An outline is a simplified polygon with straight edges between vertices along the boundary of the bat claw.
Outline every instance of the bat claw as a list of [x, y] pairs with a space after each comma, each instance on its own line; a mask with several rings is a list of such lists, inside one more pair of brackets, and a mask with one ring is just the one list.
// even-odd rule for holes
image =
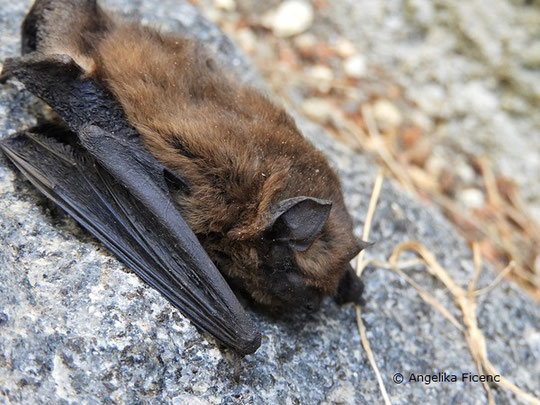
[[4, 84], [7, 80], [13, 76], [13, 60], [19, 58], [7, 58], [3, 61], [3, 65], [2, 70], [0, 74], [0, 84]]

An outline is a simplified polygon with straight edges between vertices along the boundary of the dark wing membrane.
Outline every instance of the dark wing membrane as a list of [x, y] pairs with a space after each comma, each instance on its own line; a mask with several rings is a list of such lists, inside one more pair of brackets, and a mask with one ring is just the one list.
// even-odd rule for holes
[[[50, 126], [37, 128], [6, 138], [0, 142], [0, 148], [21, 171], [39, 190], [65, 210], [127, 264], [146, 282], [158, 290], [199, 328], [213, 335], [218, 341], [242, 354], [253, 353], [260, 345], [260, 333], [238, 302], [231, 290], [174, 207], [148, 207], [145, 195], [139, 195], [116, 178], [81, 147], [76, 145], [70, 146], [58, 140], [66, 130], [58, 128], [52, 137]], [[122, 170], [142, 171], [135, 163], [131, 169], [124, 165], [134, 163], [129, 161], [119, 165]], [[150, 184], [149, 190], [154, 192], [160, 187]], [[141, 179], [142, 183], [153, 180], [148, 176]]]
[[84, 71], [67, 55], [45, 55], [35, 52], [20, 57], [4, 59], [2, 74], [5, 78], [14, 77], [24, 84], [29, 91], [46, 102], [62, 119], [67, 126], [74, 132], [78, 134], [83, 127], [90, 125], [96, 125], [111, 133], [121, 136], [127, 140], [131, 139], [138, 140], [138, 134], [127, 121], [123, 111], [108, 90], [101, 83], [86, 75]]
[[76, 145], [69, 148], [38, 131], [19, 135], [4, 141], [2, 148], [14, 162], [37, 187], [66, 210], [136, 271], [138, 275], [161, 292], [200, 328], [209, 332], [225, 345], [247, 354], [255, 351], [260, 344], [260, 334], [173, 204], [164, 177], [187, 189], [189, 185], [158, 162], [143, 146], [136, 131], [128, 123], [121, 108], [104, 86], [85, 74], [69, 56], [31, 53], [19, 58], [7, 59], [4, 64], [4, 75], [18, 78], [33, 93], [49, 104], [77, 136], [86, 149]]

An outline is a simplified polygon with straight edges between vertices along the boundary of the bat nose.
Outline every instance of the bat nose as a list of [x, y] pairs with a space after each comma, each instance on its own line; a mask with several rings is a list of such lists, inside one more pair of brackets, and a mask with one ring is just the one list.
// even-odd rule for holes
[[308, 313], [312, 313], [317, 311], [320, 308], [321, 298], [317, 296], [311, 299], [303, 305], [303, 310]]
[[360, 305], [364, 304], [362, 297], [363, 288], [364, 286], [362, 281], [358, 277], [350, 264], [347, 264], [345, 273], [339, 284], [337, 294], [335, 298], [338, 304], [354, 303]]

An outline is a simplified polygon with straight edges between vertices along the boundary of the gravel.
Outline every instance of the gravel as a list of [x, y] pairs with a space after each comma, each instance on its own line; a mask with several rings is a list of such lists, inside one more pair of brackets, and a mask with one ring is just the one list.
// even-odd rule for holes
[[506, 0], [456, 2], [451, 0], [365, 0], [360, 3], [355, 0], [330, 1], [313, 26], [312, 31], [323, 38], [344, 37], [353, 42], [367, 62], [374, 76], [381, 67], [392, 82], [398, 83], [407, 98], [434, 122], [444, 123], [440, 133], [455, 140], [467, 151], [479, 156], [485, 155], [490, 158], [501, 172], [518, 182], [527, 204], [536, 219], [540, 222], [540, 115], [537, 110], [540, 102], [540, 3], [532, 1]]

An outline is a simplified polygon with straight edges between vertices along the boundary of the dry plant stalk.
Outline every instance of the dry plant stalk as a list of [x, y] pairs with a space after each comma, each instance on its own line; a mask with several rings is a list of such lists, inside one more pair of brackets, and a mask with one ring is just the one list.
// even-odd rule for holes
[[[392, 269], [397, 268], [398, 258], [402, 252], [407, 250], [416, 252], [426, 264], [428, 271], [438, 278], [445, 286], [452, 295], [462, 314], [465, 328], [464, 334], [472, 356], [476, 363], [480, 366], [479, 372], [485, 371], [489, 374], [494, 375], [499, 374], [488, 358], [485, 338], [477, 324], [475, 295], [470, 288], [468, 292], [455, 283], [448, 273], [436, 260], [431, 252], [425, 247], [417, 242], [412, 241], [400, 244], [394, 251], [389, 260], [389, 264]], [[530, 394], [525, 392], [501, 375], [500, 381], [500, 385], [514, 393], [517, 396], [535, 405], [540, 405], [540, 400]], [[491, 397], [490, 390], [487, 395]]]
[[[363, 323], [361, 315], [361, 308], [357, 304], [356, 309], [357, 326], [361, 337], [362, 345], [366, 353], [376, 376], [382, 396], [386, 405], [391, 405], [391, 402], [387, 392], [368, 340], [364, 324]], [[368, 240], [372, 221], [382, 186], [382, 184], [384, 177], [382, 171], [379, 169], [374, 185], [363, 229], [363, 233], [362, 236], [363, 240]], [[365, 266], [364, 261], [364, 251], [361, 251], [357, 259], [357, 266], [356, 271], [359, 278]]]
[[[500, 251], [509, 257], [514, 266], [508, 271], [514, 271], [514, 279], [536, 299], [540, 301], [540, 277], [532, 272], [532, 266], [516, 246], [515, 242], [516, 236], [520, 231], [525, 234], [524, 240], [540, 241], [540, 232], [537, 226], [525, 212], [524, 205], [519, 202], [514, 202], [515, 208], [505, 201], [500, 194], [494, 174], [487, 159], [481, 158], [479, 162], [488, 198], [489, 204], [493, 207], [493, 211], [496, 215], [495, 226], [490, 228], [482, 221], [473, 217], [467, 217], [467, 222], [475, 228], [475, 232], [481, 233]], [[389, 149], [379, 133], [369, 105], [364, 105], [361, 110], [370, 136], [373, 140], [376, 152], [385, 166], [389, 168], [391, 174], [409, 191], [427, 192], [434, 201], [441, 205], [455, 217], [463, 217], [463, 210], [451, 199], [443, 195], [438, 188], [433, 186], [436, 182], [420, 169], [400, 162], [395, 156], [397, 152]], [[352, 131], [359, 141], [366, 138], [362, 130], [352, 123], [345, 127]], [[522, 229], [518, 230], [511, 223], [516, 222]], [[470, 239], [471, 235], [464, 235]]]
[[369, 134], [375, 144], [376, 150], [380, 157], [389, 169], [396, 179], [398, 179], [404, 188], [408, 191], [414, 190], [414, 186], [411, 179], [408, 175], [408, 172], [404, 170], [399, 163], [395, 160], [390, 152], [386, 147], [377, 128], [377, 125], [373, 116], [371, 106], [364, 104], [361, 109], [369, 132]]
[[[512, 261], [495, 279], [488, 287], [477, 290], [476, 285], [483, 267], [482, 258], [479, 244], [475, 242], [472, 246], [473, 254], [473, 261], [475, 270], [471, 281], [466, 290], [456, 284], [445, 269], [437, 262], [433, 254], [424, 246], [417, 242], [411, 241], [398, 245], [387, 262], [374, 259], [366, 260], [362, 251], [358, 257], [356, 270], [359, 277], [369, 263], [381, 268], [386, 268], [395, 272], [407, 281], [418, 293], [423, 300], [438, 310], [457, 328], [463, 333], [471, 354], [480, 374], [500, 375], [489, 359], [487, 353], [487, 347], [484, 335], [478, 326], [476, 314], [476, 296], [491, 291], [514, 266]], [[419, 285], [402, 270], [422, 263], [429, 272], [440, 280], [451, 293], [463, 316], [463, 324], [458, 321], [444, 306], [441, 302]], [[363, 346], [371, 366], [376, 376], [383, 399], [386, 405], [391, 403], [367, 336], [365, 326], [361, 317], [361, 308], [356, 305], [356, 312], [357, 324]], [[384, 177], [380, 169], [372, 191], [362, 235], [363, 240], [368, 240], [374, 214], [381, 190]], [[534, 405], [540, 405], [540, 400], [530, 394], [525, 392], [501, 375], [500, 385], [514, 393], [518, 397], [523, 399]], [[406, 250], [413, 251], [419, 255], [420, 259], [398, 262], [400, 254]], [[487, 382], [482, 382], [490, 405], [496, 404], [491, 389]]]
[[[474, 294], [477, 282], [480, 276], [483, 266], [481, 251], [478, 242], [474, 241], [472, 245], [473, 256], [474, 272], [472, 279], [468, 286], [467, 296], [470, 302], [472, 302], [475, 306], [475, 294]], [[484, 381], [481, 381], [488, 397], [489, 405], [495, 405], [494, 398], [490, 387], [488, 383]], [[481, 359], [473, 354], [473, 357], [479, 374], [483, 374], [483, 369]], [[471, 347], [467, 334], [465, 333], [468, 343], [469, 347]]]

